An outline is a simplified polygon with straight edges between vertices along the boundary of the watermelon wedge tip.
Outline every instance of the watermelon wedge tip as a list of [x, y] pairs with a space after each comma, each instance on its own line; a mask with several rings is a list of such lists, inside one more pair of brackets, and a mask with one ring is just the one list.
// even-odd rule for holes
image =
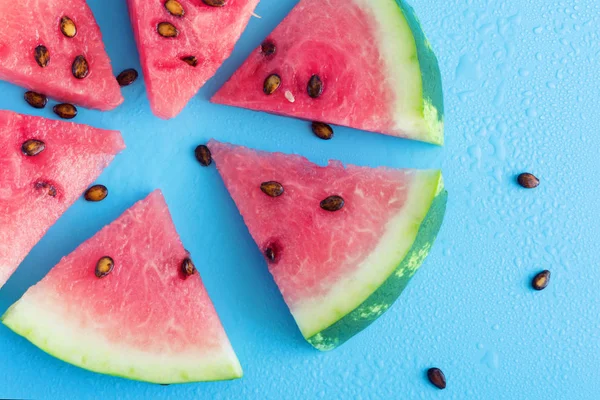
[[399, 170], [388, 168], [372, 168], [346, 165], [334, 160], [322, 168], [301, 156], [255, 151], [244, 147], [211, 141], [209, 147], [217, 167], [251, 234], [265, 258], [272, 274], [304, 337], [316, 348], [323, 351], [334, 349], [368, 326], [390, 308], [428, 255], [444, 218], [447, 196], [440, 171]]
[[[2, 318], [4, 325], [55, 357], [88, 370], [130, 379], [164, 384], [233, 379], [242, 377], [242, 370], [206, 290], [178, 236], [162, 194], [157, 190], [142, 201], [138, 202], [117, 219], [60, 261], [38, 284], [30, 288], [19, 301], [12, 305]], [[99, 270], [100, 261], [109, 257], [113, 267]]]

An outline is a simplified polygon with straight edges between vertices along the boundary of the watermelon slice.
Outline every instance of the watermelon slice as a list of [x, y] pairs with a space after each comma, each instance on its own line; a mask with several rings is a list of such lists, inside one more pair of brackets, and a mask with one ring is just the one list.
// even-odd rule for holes
[[[74, 103], [84, 107], [106, 110], [114, 109], [124, 101], [113, 73], [108, 55], [105, 51], [100, 30], [85, 0], [22, 0], [16, 3], [11, 1], [0, 1], [0, 78], [33, 91], [45, 94], [62, 102]], [[78, 56], [83, 56], [87, 63], [87, 74], [80, 68], [78, 74], [80, 78], [75, 77], [73, 67]], [[41, 57], [40, 62], [36, 61], [36, 54]]]
[[[255, 151], [242, 147], [211, 141], [209, 146], [219, 171], [252, 236], [265, 256], [272, 274], [304, 337], [316, 348], [323, 351], [335, 348], [366, 327], [385, 312], [401, 293], [429, 252], [443, 220], [447, 196], [440, 172], [345, 166], [334, 160], [325, 167], [318, 166], [299, 156]], [[331, 196], [341, 196], [344, 206], [339, 210], [340, 202], [323, 202]]]
[[[0, 111], [0, 288], [4, 284], [24, 258], [45, 233], [99, 175], [102, 171], [125, 146], [119, 132], [96, 129], [89, 126], [22, 115], [6, 111]], [[32, 155], [25, 155], [26, 150]]]
[[324, 122], [439, 144], [443, 144], [443, 104], [441, 78], [437, 60], [411, 7], [401, 0], [301, 0], [288, 16], [247, 60], [213, 98], [213, 102], [310, 120]]
[[189, 101], [198, 91], [216, 72], [224, 60], [228, 58], [247, 24], [259, 0], [133, 0], [128, 0], [129, 10], [139, 52], [151, 108], [155, 115], [164, 119], [172, 118], [179, 114]]
[[[189, 256], [181, 242], [172, 221], [166, 204], [159, 191], [155, 191], [60, 261], [41, 282], [29, 289], [21, 299], [10, 308], [2, 318], [4, 324], [50, 354], [67, 362], [92, 371], [133, 379], [163, 384], [238, 378], [242, 376], [242, 370], [207, 292], [193, 266], [184, 274], [182, 266]], [[107, 257], [112, 258], [112, 269], [105, 268], [98, 272], [97, 262]]]

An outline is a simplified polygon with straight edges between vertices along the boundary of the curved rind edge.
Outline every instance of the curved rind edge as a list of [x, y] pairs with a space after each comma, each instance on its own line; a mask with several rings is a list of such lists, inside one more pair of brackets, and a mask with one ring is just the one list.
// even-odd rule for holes
[[434, 144], [443, 145], [444, 141], [444, 104], [441, 74], [437, 58], [429, 42], [424, 33], [419, 20], [413, 8], [404, 0], [395, 0], [405, 17], [414, 37], [417, 49], [420, 70], [421, 70], [423, 90], [423, 116], [428, 125], [429, 131], [431, 136], [429, 141]]
[[421, 225], [411, 248], [387, 280], [366, 300], [354, 310], [324, 330], [306, 339], [312, 346], [321, 351], [329, 351], [336, 348], [367, 327], [389, 309], [405, 288], [428, 254], [441, 227], [445, 214], [448, 194], [443, 185], [443, 181], [440, 176], [440, 182], [434, 198], [428, 212]]

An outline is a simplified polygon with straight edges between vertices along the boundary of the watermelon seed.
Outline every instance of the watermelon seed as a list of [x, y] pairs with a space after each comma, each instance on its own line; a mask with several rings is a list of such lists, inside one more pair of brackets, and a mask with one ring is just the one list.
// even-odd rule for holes
[[520, 185], [524, 188], [531, 189], [536, 188], [540, 183], [539, 179], [537, 177], [530, 173], [523, 173], [518, 176], [517, 180], [519, 184]]
[[284, 188], [283, 187], [279, 182], [274, 181], [270, 181], [268, 182], [263, 182], [260, 187], [261, 191], [267, 195], [271, 197], [277, 197], [281, 196], [284, 192]]
[[272, 247], [268, 247], [265, 251], [265, 255], [269, 261], [274, 262], [275, 262], [276, 258], [276, 254], [274, 249]]
[[185, 258], [182, 263], [181, 266], [181, 270], [185, 277], [187, 277], [193, 275], [196, 271], [195, 265], [194, 265], [193, 261], [189, 258]]
[[64, 119], [73, 119], [77, 114], [77, 109], [74, 105], [67, 103], [60, 103], [62, 104], [55, 105], [53, 108], [54, 113], [58, 115], [60, 117]]
[[87, 77], [89, 73], [89, 66], [87, 61], [85, 57], [81, 55], [78, 55], [73, 62], [72, 67], [72, 73], [75, 78], [79, 79], [83, 79]]
[[60, 27], [61, 31], [66, 37], [71, 38], [75, 37], [77, 33], [77, 29], [75, 24], [74, 21], [67, 16], [63, 16], [61, 19], [60, 23]]
[[344, 207], [345, 203], [344, 199], [341, 196], [335, 195], [331, 196], [330, 196], [325, 199], [321, 201], [320, 206], [323, 209], [327, 211], [333, 212], [341, 210]]
[[52, 197], [56, 197], [57, 193], [57, 191], [55, 187], [51, 184], [45, 181], [37, 181], [35, 184], [35, 188], [38, 190], [45, 190], [47, 195], [48, 195]]
[[210, 150], [207, 146], [203, 145], [200, 145], [196, 147], [195, 152], [195, 156], [197, 160], [201, 165], [206, 167], [210, 165], [212, 162], [212, 156]]
[[104, 200], [108, 195], [108, 190], [106, 186], [102, 185], [94, 185], [87, 190], [84, 195], [85, 200], [92, 202], [98, 202]]
[[179, 32], [176, 27], [172, 24], [168, 22], [162, 22], [158, 24], [157, 28], [157, 32], [162, 36], [166, 38], [173, 38], [178, 36]]
[[185, 13], [185, 11], [183, 7], [178, 1], [174, 0], [167, 0], [164, 4], [165, 7], [170, 14], [177, 17], [183, 17]]
[[312, 130], [315, 135], [321, 139], [326, 140], [331, 140], [334, 134], [332, 127], [330, 125], [320, 122], [313, 122], [312, 125]]
[[548, 286], [550, 279], [551, 274], [549, 270], [544, 270], [536, 275], [533, 279], [532, 282], [532, 286], [535, 290], [540, 291], [544, 289]]
[[116, 77], [117, 81], [121, 87], [129, 86], [130, 85], [136, 81], [138, 77], [138, 73], [135, 69], [131, 68], [123, 71]]
[[307, 89], [308, 93], [311, 98], [316, 98], [320, 97], [323, 91], [323, 83], [322, 81], [318, 75], [312, 75], [308, 83]]
[[45, 95], [41, 94], [31, 91], [27, 91], [24, 96], [25, 101], [30, 105], [35, 108], [41, 109], [45, 107], [47, 104], [47, 98]]
[[50, 56], [49, 51], [46, 46], [42, 45], [38, 45], [35, 49], [34, 54], [35, 59], [37, 63], [40, 67], [44, 68], [49, 64], [50, 60]]
[[261, 49], [262, 53], [266, 56], [270, 56], [276, 53], [276, 47], [274, 43], [270, 41], [266, 41], [261, 44]]
[[43, 141], [35, 139], [29, 139], [22, 144], [22, 153], [28, 156], [36, 156], [45, 150], [46, 145]]
[[224, 0], [202, 0], [204, 4], [214, 7], [223, 7], [226, 3], [226, 1]]
[[445, 389], [446, 387], [446, 379], [444, 373], [438, 368], [430, 368], [427, 372], [427, 376], [430, 382], [435, 386], [440, 389]]
[[103, 278], [109, 274], [110, 274], [114, 267], [114, 261], [111, 257], [107, 256], [103, 256], [105, 257], [100, 258], [97, 263], [95, 269], [95, 274], [97, 278]]
[[181, 57], [181, 60], [193, 67], [195, 67], [197, 66], [198, 62], [197, 58], [194, 56], [184, 56], [186, 57]]
[[280, 86], [281, 84], [281, 78], [280, 76], [276, 74], [271, 74], [273, 75], [268, 76], [264, 82], [263, 90], [265, 94], [270, 95], [274, 93]]

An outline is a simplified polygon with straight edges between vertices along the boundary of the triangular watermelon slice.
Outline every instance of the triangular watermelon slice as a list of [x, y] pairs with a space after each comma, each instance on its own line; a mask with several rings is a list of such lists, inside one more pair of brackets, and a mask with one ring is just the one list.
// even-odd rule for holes
[[310, 120], [329, 123], [439, 144], [443, 144], [443, 104], [441, 78], [437, 60], [412, 9], [402, 0], [301, 0], [282, 23], [274, 30], [213, 98], [213, 102]]
[[24, 258], [45, 233], [99, 175], [102, 171], [125, 146], [119, 132], [102, 130], [83, 125], [28, 116], [0, 110], [0, 288], [4, 284]]
[[117, 219], [60, 261], [41, 282], [29, 289], [21, 299], [10, 308], [2, 318], [4, 324], [53, 356], [88, 370], [132, 379], [164, 384], [241, 378], [242, 370], [205, 288], [179, 238], [162, 195], [157, 191], [136, 204]]
[[304, 337], [318, 350], [332, 350], [366, 327], [386, 311], [401, 293], [429, 252], [443, 220], [447, 196], [440, 172], [359, 167], [332, 161], [325, 167], [318, 166], [299, 156], [255, 151], [247, 148], [211, 141], [209, 146], [219, 171], [252, 236], [265, 256], [271, 272]]
[[155, 115], [164, 119], [172, 118], [179, 114], [190, 100], [229, 56], [247, 24], [259, 0], [128, 0], [129, 10], [139, 52], [151, 108]]
[[[10, 1], [0, 1], [0, 78], [33, 91], [41, 93], [61, 101], [101, 110], [112, 110], [124, 101], [111, 67], [109, 58], [103, 45], [101, 33], [92, 13], [85, 0], [52, 0], [48, 1], [22, 0], [17, 3]], [[77, 74], [79, 78], [74, 76], [74, 66], [77, 58], [79, 67]], [[87, 63], [87, 74], [84, 69], [81, 56]]]

